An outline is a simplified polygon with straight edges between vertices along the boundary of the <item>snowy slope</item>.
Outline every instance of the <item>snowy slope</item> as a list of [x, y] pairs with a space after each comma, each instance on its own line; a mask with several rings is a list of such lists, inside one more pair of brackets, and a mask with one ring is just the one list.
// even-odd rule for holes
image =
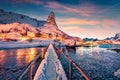
[[43, 25], [44, 25], [45, 21], [41, 20], [38, 20], [34, 18], [31, 18], [28, 16], [23, 15], [11, 12], [7, 12], [1, 9], [0, 10], [0, 24], [15, 23], [13, 22], [25, 23], [33, 25], [31, 26], [39, 27]]
[[58, 27], [50, 26], [42, 26], [41, 28], [40, 26], [40, 31], [43, 33], [48, 33], [55, 34], [58, 35], [56, 34], [63, 36], [61, 35], [66, 34], [64, 33], [57, 28]]
[[29, 24], [24, 24], [16, 23], [12, 23], [10, 24], [0, 24], [0, 33], [5, 33], [14, 32], [25, 33], [27, 31], [25, 30], [36, 33], [40, 30], [36, 30], [38, 29], [33, 26]]

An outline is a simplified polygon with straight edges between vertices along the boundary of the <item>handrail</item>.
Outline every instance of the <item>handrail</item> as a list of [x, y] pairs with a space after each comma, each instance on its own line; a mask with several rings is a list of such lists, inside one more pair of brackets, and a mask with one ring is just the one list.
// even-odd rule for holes
[[[41, 54], [39, 54], [35, 57], [36, 58], [32, 60], [25, 70], [18, 79], [18, 80], [22, 80], [23, 76], [27, 73], [33, 64], [37, 61]], [[46, 53], [48, 48], [50, 44], [45, 48], [44, 55]], [[31, 77], [31, 76], [30, 75], [30, 77]]]
[[18, 79], [18, 80], [22, 80], [23, 76], [27, 73], [30, 67], [37, 61], [40, 56], [40, 54], [36, 56], [34, 60], [31, 61], [27, 68]]
[[[67, 58], [70, 63], [72, 63], [79, 72], [79, 73], [83, 74], [82, 75], [85, 79], [86, 80], [91, 80], [89, 78], [79, 66], [68, 56], [66, 54], [62, 53], [65, 57]], [[62, 52], [59, 51], [57, 52], [57, 50], [56, 53], [60, 53]], [[55, 50], [57, 49], [54, 45]], [[71, 64], [70, 65], [69, 67], [71, 68]], [[71, 72], [70, 71], [70, 73], [71, 73]], [[69, 75], [69, 77], [70, 77], [70, 76]]]
[[70, 57], [63, 53], [63, 55], [67, 58], [69, 62], [73, 64], [76, 68], [82, 75], [86, 80], [90, 80], [88, 77], [80, 67], [73, 61]]

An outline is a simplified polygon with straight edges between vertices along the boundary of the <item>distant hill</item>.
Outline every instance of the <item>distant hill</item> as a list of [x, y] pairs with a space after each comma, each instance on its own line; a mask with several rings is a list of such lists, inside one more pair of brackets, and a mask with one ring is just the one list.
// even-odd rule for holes
[[115, 36], [111, 37], [108, 37], [103, 40], [111, 40], [120, 41], [120, 32], [118, 33], [116, 33]]
[[114, 37], [108, 37], [103, 40], [113, 40]]
[[7, 12], [2, 9], [0, 9], [0, 24], [7, 24], [16, 22], [21, 23], [31, 24], [32, 26], [39, 27], [44, 25], [46, 21], [40, 20], [38, 20], [34, 18], [30, 18], [30, 17], [25, 15], [19, 14], [12, 12]]
[[83, 38], [84, 41], [97, 41], [99, 39], [95, 38]]

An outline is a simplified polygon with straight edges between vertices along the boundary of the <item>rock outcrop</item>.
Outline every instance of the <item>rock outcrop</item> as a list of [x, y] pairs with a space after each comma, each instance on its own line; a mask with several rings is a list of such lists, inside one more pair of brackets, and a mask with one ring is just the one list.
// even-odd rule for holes
[[51, 12], [49, 15], [47, 20], [45, 24], [43, 25], [46, 26], [53, 26], [57, 27], [57, 25], [55, 19], [54, 12]]

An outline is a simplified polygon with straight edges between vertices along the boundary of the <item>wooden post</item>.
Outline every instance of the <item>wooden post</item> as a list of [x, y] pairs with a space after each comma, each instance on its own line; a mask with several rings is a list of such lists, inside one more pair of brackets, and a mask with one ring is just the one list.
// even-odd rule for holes
[[72, 80], [72, 64], [73, 63], [69, 62], [69, 80]]

